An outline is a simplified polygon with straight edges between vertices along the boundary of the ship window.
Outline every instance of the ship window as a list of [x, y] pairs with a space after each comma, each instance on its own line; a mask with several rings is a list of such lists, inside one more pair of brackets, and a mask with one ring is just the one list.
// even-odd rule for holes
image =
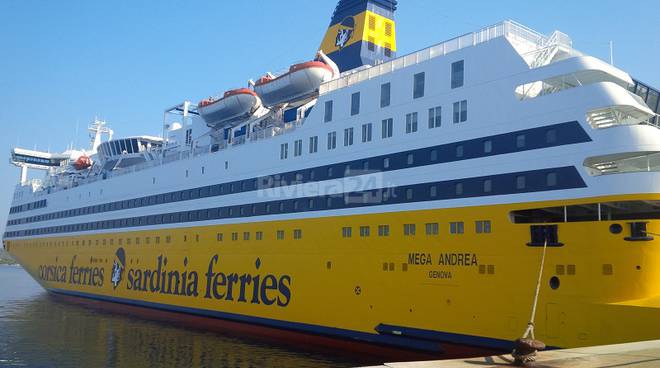
[[480, 220], [475, 222], [475, 225], [476, 233], [491, 233], [491, 222], [488, 220]]
[[324, 109], [325, 107], [324, 114], [324, 122], [329, 122], [332, 120], [333, 110], [333, 101], [331, 100], [324, 102]]
[[429, 190], [429, 194], [431, 198], [433, 198], [437, 197], [437, 186], [433, 185], [432, 185]]
[[464, 223], [462, 222], [450, 222], [450, 233], [453, 234], [463, 234], [464, 232]]
[[464, 61], [460, 60], [451, 64], [451, 89], [457, 88], [463, 86], [464, 80]]
[[490, 179], [485, 179], [483, 182], [483, 192], [488, 193], [490, 193], [492, 190], [492, 180]]
[[425, 225], [426, 235], [438, 235], [439, 231], [439, 224], [437, 223], [426, 223]]
[[246, 241], [250, 239], [250, 233], [248, 232], [243, 232], [243, 240], [247, 240]]
[[282, 230], [277, 230], [276, 235], [276, 239], [279, 240], [284, 240], [285, 236], [285, 232]]
[[550, 129], [546, 131], [546, 136], [545, 134], [546, 139], [546, 143], [547, 143], [551, 144], [556, 142], [557, 138], [557, 131], [554, 129]]
[[294, 156], [300, 156], [302, 153], [302, 140], [295, 140], [294, 143]]
[[309, 153], [316, 153], [318, 149], [318, 136], [311, 136], [309, 142]]
[[360, 110], [360, 92], [356, 92], [351, 95], [351, 109], [350, 111], [352, 116], [359, 114]]
[[521, 134], [516, 136], [516, 148], [524, 148], [526, 144], [526, 136], [523, 134]]
[[370, 227], [368, 226], [360, 226], [360, 237], [369, 237], [370, 235]]
[[467, 119], [467, 100], [461, 100], [463, 101], [454, 102], [453, 105], [453, 122], [456, 123], [465, 122]]
[[407, 188], [405, 194], [406, 192], [406, 200], [412, 200], [413, 198], [413, 189], [411, 188]]
[[458, 195], [462, 195], [463, 193], [463, 183], [456, 183], [455, 186], [455, 194]]
[[188, 190], [185, 190], [181, 191], [181, 199], [184, 200], [188, 200], [190, 195], [190, 191]]
[[293, 238], [296, 239], [301, 239], [302, 237], [302, 230], [300, 229], [294, 229], [293, 232]]
[[139, 149], [137, 139], [132, 139], [131, 142], [132, 149], [133, 153], [139, 153]]
[[221, 185], [214, 185], [210, 187], [210, 196], [216, 196], [220, 194], [221, 192]]
[[406, 114], [406, 133], [413, 133], [417, 131], [418, 129], [418, 116], [417, 112], [412, 112], [414, 113], [410, 113]]
[[523, 175], [521, 175], [516, 177], [516, 189], [525, 189], [526, 183], [526, 177]]
[[231, 237], [232, 241], [237, 241], [238, 239], [238, 233], [236, 232], [232, 232]]
[[433, 162], [437, 161], [438, 157], [438, 153], [437, 149], [432, 149], [430, 152], [430, 160]]
[[462, 145], [457, 145], [455, 149], [455, 154], [457, 158], [459, 158], [463, 157], [464, 153], [464, 146]]
[[546, 175], [546, 185], [550, 187], [558, 185], [557, 184], [557, 175], [555, 172], [551, 172]]
[[426, 73], [422, 72], [414, 75], [413, 92], [413, 97], [414, 99], [423, 97], [424, 95], [425, 81], [425, 74]]
[[283, 143], [282, 145], [281, 143], [280, 158], [281, 159], [286, 159], [288, 155], [288, 143]]
[[336, 147], [336, 132], [329, 132], [327, 138], [327, 149], [330, 150], [335, 149]]
[[208, 197], [210, 194], [210, 187], [206, 186], [201, 188], [200, 187], [199, 193], [200, 191], [199, 196], [202, 197]]
[[436, 106], [438, 107], [430, 108], [428, 111], [428, 126], [430, 129], [433, 128], [437, 128], [441, 126], [441, 110], [442, 110], [440, 106]]
[[386, 119], [382, 120], [382, 137], [383, 139], [387, 138], [392, 137], [393, 131], [393, 118], [388, 118], [390, 119]]
[[362, 143], [370, 142], [372, 139], [372, 125], [373, 124], [369, 123], [367, 124], [363, 124], [362, 127]]
[[414, 224], [404, 224], [404, 235], [406, 236], [410, 236], [415, 235], [416, 231], [416, 225]]
[[381, 84], [380, 106], [381, 108], [386, 107], [390, 105], [391, 95], [391, 85], [388, 81], [388, 83]]
[[215, 219], [220, 218], [220, 209], [218, 208], [212, 208], [211, 210], [210, 208], [209, 217], [211, 219]]
[[256, 240], [262, 240], [263, 238], [263, 232], [261, 231], [256, 231], [255, 236]]
[[347, 238], [352, 236], [352, 228], [350, 227], [342, 227], [342, 237]]
[[352, 127], [344, 129], [344, 146], [349, 146], [353, 144], [353, 128]]
[[491, 153], [492, 151], [492, 142], [491, 140], [487, 140], [483, 142], [483, 147], [484, 153]]

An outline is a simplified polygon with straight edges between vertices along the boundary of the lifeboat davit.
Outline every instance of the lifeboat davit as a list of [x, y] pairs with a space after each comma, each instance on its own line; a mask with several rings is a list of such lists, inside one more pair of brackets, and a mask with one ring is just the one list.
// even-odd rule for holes
[[215, 126], [251, 116], [261, 105], [261, 101], [255, 92], [247, 88], [240, 88], [225, 92], [222, 98], [215, 100], [211, 98], [203, 100], [199, 103], [198, 108], [200, 115], [209, 126]]
[[76, 170], [82, 170], [91, 167], [92, 163], [91, 159], [87, 156], [86, 155], [82, 155], [75, 161], [73, 165]]
[[288, 73], [275, 77], [267, 75], [260, 78], [254, 85], [254, 89], [262, 101], [265, 106], [274, 106], [304, 98], [316, 93], [322, 83], [333, 78], [335, 72], [331, 66], [321, 61], [310, 61], [290, 66]]

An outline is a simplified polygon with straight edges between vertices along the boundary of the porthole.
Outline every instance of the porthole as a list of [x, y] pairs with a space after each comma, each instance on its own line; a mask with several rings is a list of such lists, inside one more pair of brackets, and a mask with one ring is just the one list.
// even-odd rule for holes
[[560, 281], [558, 277], [556, 276], [554, 276], [550, 278], [549, 284], [551, 288], [551, 289], [555, 290], [559, 288], [560, 284]]
[[611, 224], [609, 228], [609, 231], [613, 234], [617, 234], [621, 233], [623, 229], [622, 225], [618, 224]]

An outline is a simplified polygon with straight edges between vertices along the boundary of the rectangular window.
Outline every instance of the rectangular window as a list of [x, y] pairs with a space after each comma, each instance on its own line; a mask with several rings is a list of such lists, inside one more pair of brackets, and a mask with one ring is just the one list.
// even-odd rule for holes
[[382, 137], [383, 139], [387, 138], [392, 137], [393, 129], [393, 119], [392, 118], [388, 119], [382, 120]]
[[481, 221], [476, 221], [475, 224], [476, 233], [491, 233], [491, 224], [490, 220], [479, 220]]
[[412, 133], [417, 131], [418, 129], [418, 116], [417, 112], [413, 112], [415, 113], [410, 113], [406, 114], [406, 133]]
[[262, 240], [263, 238], [263, 232], [261, 231], [257, 231], [255, 234], [256, 241], [257, 240]]
[[232, 237], [231, 235], [232, 241], [237, 241], [238, 239], [238, 233], [236, 232], [232, 232]]
[[483, 181], [483, 192], [488, 193], [490, 193], [492, 190], [492, 181], [491, 179], [487, 179]]
[[390, 105], [391, 85], [390, 83], [384, 83], [386, 84], [381, 84], [381, 88], [380, 105], [381, 108], [386, 107]]
[[279, 240], [284, 240], [285, 237], [284, 232], [283, 230], [277, 230], [276, 235], [276, 239]]
[[378, 236], [382, 236], [381, 237], [385, 236], [389, 236], [389, 225], [378, 225]]
[[426, 73], [422, 72], [414, 75], [413, 92], [413, 97], [414, 99], [423, 97], [424, 95], [425, 81], [425, 74]]
[[302, 153], [302, 140], [298, 140], [294, 141], [294, 156], [300, 156]]
[[451, 64], [451, 89], [457, 88], [463, 86], [464, 82], [464, 61], [460, 60]]
[[360, 237], [369, 237], [370, 235], [370, 227], [368, 226], [360, 226]]
[[492, 151], [492, 142], [491, 140], [487, 140], [483, 142], [483, 147], [484, 153], [491, 153]]
[[294, 229], [293, 232], [293, 238], [296, 239], [301, 239], [302, 237], [302, 230], [300, 229]]
[[363, 124], [362, 127], [362, 143], [369, 142], [372, 140], [372, 124], [370, 123], [366, 124]]
[[328, 133], [327, 144], [327, 149], [330, 150], [335, 149], [336, 147], [336, 132], [330, 132]]
[[431, 107], [428, 111], [428, 125], [429, 129], [436, 128], [441, 126], [441, 108], [442, 107], [439, 106], [432, 108]]
[[350, 227], [343, 227], [342, 230], [342, 237], [347, 238], [352, 236], [352, 228]]
[[332, 120], [333, 114], [333, 101], [331, 100], [327, 101], [326, 101], [324, 105], [325, 110], [324, 111], [324, 122], [329, 122]]
[[360, 110], [360, 92], [356, 92], [351, 95], [351, 109], [350, 111], [352, 116], [359, 114]]
[[344, 146], [349, 146], [353, 144], [353, 127], [344, 129]]
[[516, 189], [524, 189], [526, 186], [526, 179], [524, 175], [521, 175], [516, 177]]
[[439, 224], [437, 223], [429, 223], [425, 224], [426, 231], [426, 235], [438, 235], [439, 231]]
[[288, 143], [282, 143], [281, 146], [280, 159], [286, 159], [288, 156]]
[[223, 233], [217, 233], [216, 236], [216, 240], [219, 242], [223, 241]]
[[550, 187], [558, 185], [557, 184], [557, 175], [555, 172], [551, 172], [546, 175], [546, 185]]
[[526, 136], [523, 134], [521, 134], [516, 136], [516, 148], [524, 148], [526, 144]]
[[453, 122], [456, 123], [465, 122], [467, 119], [467, 100], [461, 100], [463, 101], [454, 102], [453, 105]]
[[453, 234], [463, 234], [464, 232], [464, 223], [462, 222], [450, 222], [450, 233]]
[[415, 235], [416, 231], [416, 227], [415, 224], [404, 224], [404, 235], [406, 236], [410, 236]]
[[250, 238], [250, 233], [248, 232], [243, 232], [243, 240], [249, 240]]
[[318, 136], [311, 136], [309, 140], [309, 153], [316, 153], [318, 149]]

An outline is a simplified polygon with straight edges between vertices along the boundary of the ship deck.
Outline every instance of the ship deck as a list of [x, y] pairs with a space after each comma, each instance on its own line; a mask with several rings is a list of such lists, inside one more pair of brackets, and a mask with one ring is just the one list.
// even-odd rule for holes
[[[579, 348], [552, 350], [540, 352], [535, 363], [529, 365], [530, 367], [557, 368], [571, 367], [576, 368], [613, 367], [641, 368], [660, 366], [660, 340], [647, 341], [612, 345], [607, 345]], [[464, 368], [477, 367], [481, 368], [494, 367], [513, 367], [511, 355], [503, 355], [474, 358], [445, 360], [387, 363], [376, 367], [403, 368]]]

